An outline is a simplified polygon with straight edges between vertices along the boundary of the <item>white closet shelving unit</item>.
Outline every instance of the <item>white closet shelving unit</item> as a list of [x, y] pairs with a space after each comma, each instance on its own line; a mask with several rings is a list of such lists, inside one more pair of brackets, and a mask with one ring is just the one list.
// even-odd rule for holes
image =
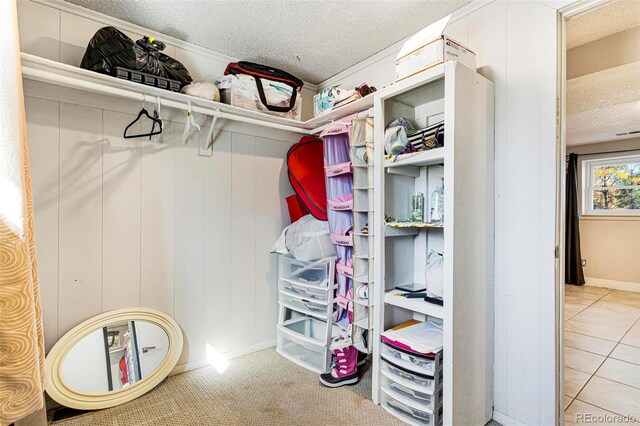
[[[376, 260], [374, 271], [375, 296], [373, 383], [372, 395], [375, 403], [385, 403], [389, 397], [381, 391], [381, 382], [386, 379], [380, 368], [389, 368], [381, 360], [380, 333], [409, 319], [428, 320], [443, 324], [442, 377], [442, 416], [436, 414], [431, 420], [448, 425], [483, 425], [491, 418], [493, 347], [493, 204], [493, 84], [476, 72], [454, 62], [447, 62], [375, 93], [374, 110], [375, 121], [374, 212], [374, 256]], [[418, 128], [444, 120], [445, 132], [443, 147], [386, 160], [384, 152], [384, 128], [399, 115], [413, 120]], [[445, 210], [443, 226], [398, 228], [386, 226], [385, 212], [399, 220], [408, 220], [410, 196], [419, 191], [425, 195], [425, 217], [428, 217], [430, 195], [444, 177]], [[399, 296], [395, 286], [411, 283], [425, 284], [427, 252], [430, 248], [444, 253], [444, 306]], [[410, 423], [429, 424], [410, 416], [395, 412], [396, 416]], [[404, 400], [413, 409], [424, 409], [423, 405]]]

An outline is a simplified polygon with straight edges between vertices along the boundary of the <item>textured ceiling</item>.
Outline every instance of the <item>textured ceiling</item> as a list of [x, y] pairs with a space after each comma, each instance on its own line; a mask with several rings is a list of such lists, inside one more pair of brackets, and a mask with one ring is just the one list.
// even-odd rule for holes
[[263, 1], [145, 0], [132, 1], [122, 0], [101, 1], [95, 0], [66, 0], [76, 4], [148, 28], [239, 59], [266, 64], [283, 69], [310, 83], [319, 83], [414, 33], [469, 2], [471, 0], [422, 0], [370, 1], [272, 0]]
[[567, 145], [576, 145], [614, 140], [637, 136], [638, 135], [614, 136], [620, 133], [640, 130], [640, 61], [575, 78], [567, 81]]
[[568, 21], [567, 24], [567, 34], [566, 38], [567, 48], [570, 49], [605, 37], [610, 35], [636, 27], [640, 26], [640, 0], [616, 0], [601, 7], [593, 11], [588, 12]]

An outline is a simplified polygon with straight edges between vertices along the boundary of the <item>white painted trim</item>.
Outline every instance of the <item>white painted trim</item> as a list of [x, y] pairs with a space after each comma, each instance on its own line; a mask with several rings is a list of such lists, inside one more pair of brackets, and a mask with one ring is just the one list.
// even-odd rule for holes
[[[30, 0], [32, 1], [61, 11], [116, 27], [124, 31], [139, 34], [143, 34], [153, 32], [157, 38], [168, 44], [199, 54], [212, 59], [227, 62], [237, 62], [239, 59], [193, 44], [188, 42], [132, 23], [97, 12], [83, 7], [60, 0]], [[304, 87], [312, 90], [318, 92], [318, 85], [304, 81]]]
[[[321, 90], [332, 85], [336, 84], [350, 76], [357, 73], [389, 56], [397, 54], [400, 50], [407, 39], [411, 37], [411, 35], [404, 39], [390, 46], [337, 74], [317, 84], [317, 89]], [[472, 0], [470, 3], [452, 12], [449, 24], [453, 23], [462, 18], [495, 1], [496, 0]]]
[[601, 287], [619, 290], [631, 291], [636, 292], [640, 292], [640, 283], [621, 281], [612, 280], [597, 278], [589, 277], [585, 277], [586, 285], [596, 287]]
[[494, 410], [493, 416], [493, 420], [499, 423], [503, 426], [524, 426], [524, 424], [506, 415]]
[[[228, 360], [234, 359], [236, 358], [263, 350], [271, 348], [276, 346], [276, 339], [261, 343], [221, 354]], [[205, 367], [211, 365], [205, 360], [198, 360], [178, 365], [171, 371], [170, 376]]]
[[566, 2], [561, 2], [560, 7], [557, 8], [560, 14], [567, 20], [575, 18], [582, 14], [590, 12], [610, 2], [612, 0], [579, 0], [566, 5], [563, 4]]

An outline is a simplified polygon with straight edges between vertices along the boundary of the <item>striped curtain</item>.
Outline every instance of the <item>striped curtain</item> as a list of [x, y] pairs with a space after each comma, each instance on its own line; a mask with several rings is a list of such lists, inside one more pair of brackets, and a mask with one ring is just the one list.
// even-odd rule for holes
[[33, 214], [28, 151], [22, 82], [16, 4], [15, 0], [0, 0], [0, 212], [0, 425], [8, 425], [42, 408], [44, 387], [44, 345], [33, 226]]

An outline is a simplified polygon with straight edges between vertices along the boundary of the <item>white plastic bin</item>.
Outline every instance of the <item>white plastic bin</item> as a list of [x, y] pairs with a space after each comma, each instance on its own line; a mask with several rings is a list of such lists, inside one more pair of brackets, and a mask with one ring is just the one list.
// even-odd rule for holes
[[287, 335], [310, 343], [314, 343], [321, 346], [325, 346], [329, 337], [331, 332], [328, 328], [327, 322], [311, 317], [299, 317], [283, 321], [283, 325], [278, 325], [278, 330]]
[[320, 374], [330, 371], [330, 360], [331, 362], [330, 352], [328, 347], [312, 343], [295, 337], [283, 331], [279, 328], [277, 332], [277, 342], [276, 349], [278, 353], [293, 362], [303, 367]]
[[279, 301], [280, 305], [285, 307], [307, 315], [314, 316], [321, 319], [327, 319], [332, 316], [333, 307], [332, 304], [324, 304], [301, 298], [281, 292], [279, 292]]
[[412, 388], [398, 381], [393, 380], [383, 374], [381, 377], [381, 388], [389, 395], [400, 401], [404, 401], [405, 403], [413, 408], [423, 409], [432, 412], [440, 406], [442, 389], [440, 389], [434, 394], [423, 392]]
[[440, 387], [441, 379], [441, 371], [439, 375], [433, 376], [424, 375], [409, 371], [409, 370], [391, 363], [385, 359], [381, 359], [381, 374], [396, 382], [416, 390], [426, 393], [432, 393]]
[[325, 288], [307, 285], [297, 282], [284, 279], [279, 279], [279, 291], [291, 297], [296, 297], [325, 305], [333, 299], [331, 293], [333, 289], [329, 287]]
[[380, 396], [380, 400], [381, 406], [391, 414], [407, 423], [411, 425], [417, 425], [421, 426], [425, 425], [430, 426], [437, 426], [441, 424], [440, 420], [441, 416], [441, 407], [435, 414], [428, 411], [411, 407], [405, 403], [398, 400], [389, 395], [382, 389]]
[[289, 256], [284, 255], [280, 255], [278, 271], [279, 278], [293, 282], [309, 286], [313, 286], [326, 288], [330, 286], [333, 278], [333, 270], [335, 267], [335, 258], [331, 258], [314, 261], [301, 261]]
[[425, 375], [433, 376], [439, 372], [441, 367], [441, 350], [433, 359], [429, 357], [410, 353], [393, 347], [381, 341], [380, 349], [382, 358], [396, 365], [404, 368], [410, 371]]

